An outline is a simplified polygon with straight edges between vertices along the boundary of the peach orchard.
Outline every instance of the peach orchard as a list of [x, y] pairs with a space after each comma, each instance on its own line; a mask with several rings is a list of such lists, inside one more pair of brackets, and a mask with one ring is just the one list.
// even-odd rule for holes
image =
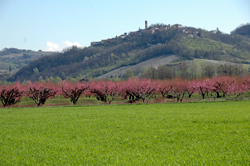
[[206, 95], [210, 95], [216, 98], [224, 97], [227, 95], [235, 95], [236, 101], [240, 95], [250, 91], [250, 76], [240, 77], [219, 76], [221, 77], [213, 77], [212, 79], [186, 80], [178, 78], [171, 80], [150, 80], [134, 78], [131, 78], [126, 81], [106, 81], [78, 82], [74, 83], [66, 81], [62, 81], [60, 84], [56, 84], [49, 82], [45, 83], [37, 82], [30, 82], [21, 84], [18, 82], [11, 85], [6, 85], [0, 86], [0, 99], [4, 107], [13, 105], [21, 101], [22, 97], [27, 97], [34, 101], [37, 106], [45, 104], [48, 99], [57, 96], [62, 96], [69, 99], [73, 104], [77, 104], [78, 99], [81, 97], [86, 97], [95, 96], [96, 99], [109, 104], [118, 96], [119, 96], [131, 103], [139, 101], [146, 102], [157, 96], [161, 96], [162, 99], [170, 98], [178, 102], [182, 102], [185, 95], [187, 95], [190, 99], [194, 93], [201, 95], [202, 100], [206, 98]]

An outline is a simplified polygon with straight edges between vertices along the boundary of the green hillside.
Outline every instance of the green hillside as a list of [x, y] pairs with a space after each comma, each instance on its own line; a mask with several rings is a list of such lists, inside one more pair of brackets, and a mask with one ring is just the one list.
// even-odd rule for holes
[[36, 59], [37, 59], [44, 56], [56, 54], [53, 52], [46, 52], [39, 50], [40, 51], [25, 50], [13, 48], [6, 48], [1, 51], [0, 52], [0, 80], [9, 75], [14, 73], [18, 70], [24, 66], [28, 65], [28, 64]]
[[238, 27], [234, 30], [230, 33], [232, 34], [236, 34], [248, 37], [250, 38], [250, 23], [246, 24], [244, 24]]
[[173, 54], [177, 56], [179, 61], [197, 59], [203, 59], [216, 60], [247, 64], [250, 63], [250, 39], [236, 34], [223, 34], [219, 31], [214, 34], [205, 30], [188, 27], [179, 28], [175, 26], [171, 26], [162, 24], [156, 24], [158, 25], [153, 25], [146, 30], [140, 30], [98, 42], [93, 42], [91, 47], [81, 48], [73, 47], [62, 53], [52, 56], [41, 57], [28, 65], [22, 68], [7, 80], [12, 81], [19, 81], [30, 80], [34, 81], [42, 78], [43, 79], [50, 77], [59, 77], [63, 79], [67, 77], [96, 77], [104, 74], [121, 67], [134, 65], [158, 56]]

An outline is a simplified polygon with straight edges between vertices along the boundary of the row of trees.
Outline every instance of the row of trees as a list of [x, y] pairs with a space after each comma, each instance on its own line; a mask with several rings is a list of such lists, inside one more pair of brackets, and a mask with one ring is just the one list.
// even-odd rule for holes
[[11, 85], [0, 86], [0, 99], [4, 107], [16, 104], [17, 102], [21, 101], [21, 98], [25, 96], [31, 99], [39, 106], [46, 103], [45, 102], [50, 98], [60, 95], [70, 99], [73, 104], [77, 104], [78, 98], [86, 96], [95, 96], [97, 99], [106, 103], [110, 103], [118, 96], [120, 96], [132, 103], [140, 100], [144, 102], [149, 100], [157, 95], [161, 96], [163, 100], [166, 98], [171, 98], [181, 102], [186, 94], [190, 98], [192, 94], [197, 93], [201, 95], [204, 100], [205, 96], [211, 94], [215, 98], [223, 97], [227, 94], [232, 94], [236, 95], [236, 100], [242, 93], [250, 91], [250, 77], [236, 77], [222, 76], [220, 77], [214, 77], [211, 79], [199, 79], [190, 81], [179, 78], [171, 80], [160, 80], [140, 79], [136, 78], [125, 81], [104, 81], [82, 82], [78, 82], [74, 83], [66, 81], [63, 81], [59, 84], [49, 82], [45, 83], [37, 82], [29, 82], [25, 84], [16, 83]]
[[[194, 61], [191, 63], [182, 62], [174, 66], [166, 66], [164, 65], [157, 68], [151, 67], [147, 69], [142, 70], [141, 75], [141, 77], [149, 79], [172, 79], [178, 77], [180, 77], [184, 79], [194, 79], [207, 77], [211, 78], [215, 76], [227, 75], [228, 76], [242, 76], [248, 74], [248, 72], [246, 68], [242, 65], [238, 64], [227, 63], [218, 65], [210, 64], [205, 64], [199, 65]], [[125, 76], [127, 76], [126, 73]]]

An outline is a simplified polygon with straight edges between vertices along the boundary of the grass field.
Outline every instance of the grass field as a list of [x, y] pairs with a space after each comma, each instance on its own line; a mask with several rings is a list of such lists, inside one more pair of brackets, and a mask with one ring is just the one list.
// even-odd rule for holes
[[232, 101], [227, 102], [187, 103], [149, 104], [113, 105], [73, 106], [14, 108], [0, 108], [0, 165], [249, 165], [250, 161], [250, 101]]

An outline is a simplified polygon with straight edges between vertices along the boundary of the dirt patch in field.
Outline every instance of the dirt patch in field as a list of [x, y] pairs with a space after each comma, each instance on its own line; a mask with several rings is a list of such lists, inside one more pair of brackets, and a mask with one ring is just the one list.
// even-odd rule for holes
[[126, 73], [127, 69], [129, 69], [134, 70], [132, 71], [143, 69], [141, 68], [152, 67], [156, 67], [156, 68], [162, 65], [165, 65], [174, 61], [175, 60], [176, 60], [179, 58], [175, 55], [160, 55], [162, 56], [155, 57], [140, 63], [136, 65], [123, 67], [116, 69], [105, 74], [99, 77], [100, 78], [109, 78], [111, 76], [118, 76], [118, 75]]

